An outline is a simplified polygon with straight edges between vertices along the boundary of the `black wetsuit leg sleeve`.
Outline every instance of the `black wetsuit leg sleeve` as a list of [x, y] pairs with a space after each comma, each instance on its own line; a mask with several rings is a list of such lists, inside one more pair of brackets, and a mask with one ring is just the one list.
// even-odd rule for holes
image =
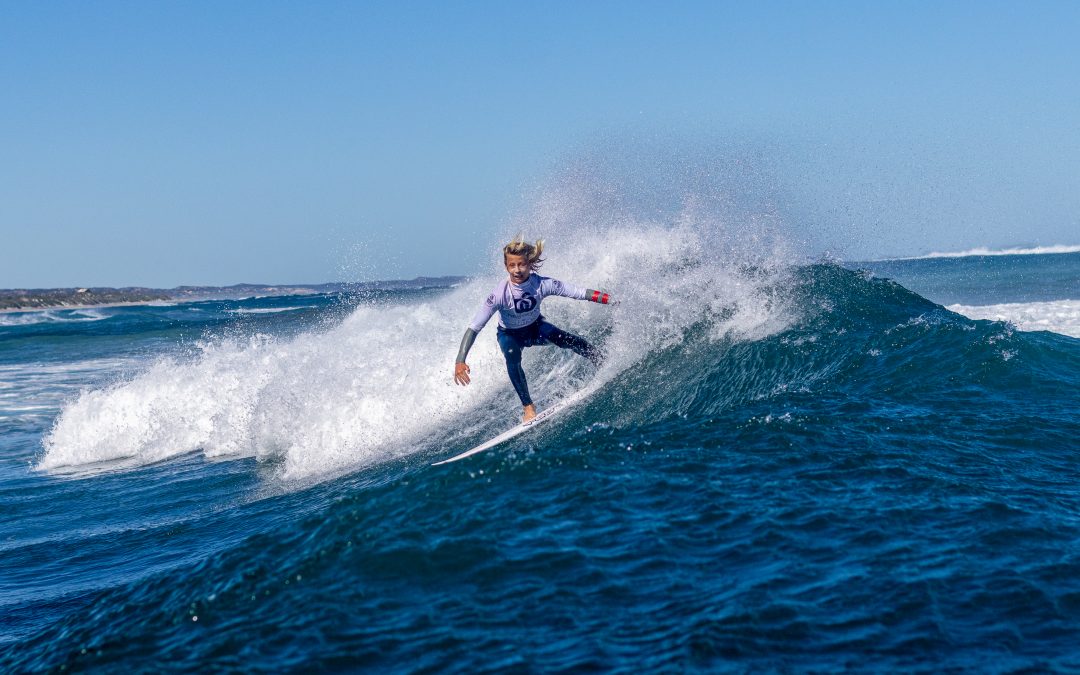
[[498, 341], [506, 361], [507, 371], [512, 384], [524, 407], [533, 404], [528, 389], [527, 381], [521, 364], [522, 352], [522, 345], [513, 337], [505, 332], [499, 331], [498, 336]]

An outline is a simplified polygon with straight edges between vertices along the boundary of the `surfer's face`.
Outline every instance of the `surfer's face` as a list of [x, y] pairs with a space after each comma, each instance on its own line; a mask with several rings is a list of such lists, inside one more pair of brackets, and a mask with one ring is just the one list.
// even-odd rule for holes
[[504, 259], [505, 266], [512, 282], [516, 284], [524, 283], [531, 276], [531, 268], [525, 255], [505, 254]]

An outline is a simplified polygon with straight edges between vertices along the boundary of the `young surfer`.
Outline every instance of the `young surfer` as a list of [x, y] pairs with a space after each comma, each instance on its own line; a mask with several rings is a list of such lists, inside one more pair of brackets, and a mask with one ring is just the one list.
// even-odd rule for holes
[[602, 354], [581, 337], [563, 331], [546, 321], [540, 313], [540, 304], [544, 297], [554, 295], [606, 304], [615, 304], [609, 295], [596, 290], [580, 288], [534, 273], [542, 265], [543, 240], [538, 240], [535, 245], [527, 244], [520, 235], [503, 248], [504, 264], [509, 276], [497, 286], [474, 316], [462, 339], [454, 370], [454, 381], [462, 386], [470, 383], [470, 368], [466, 363], [466, 357], [476, 337], [496, 311], [499, 311], [498, 342], [504, 355], [510, 379], [523, 405], [523, 422], [528, 422], [537, 415], [529, 393], [526, 379], [521, 363], [522, 350], [526, 347], [553, 344], [561, 348], [568, 348], [585, 357], [598, 366], [602, 361]]

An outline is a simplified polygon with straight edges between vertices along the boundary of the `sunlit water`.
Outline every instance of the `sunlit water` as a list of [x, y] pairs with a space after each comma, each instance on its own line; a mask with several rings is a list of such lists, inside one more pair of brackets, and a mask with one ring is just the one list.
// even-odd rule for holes
[[1080, 349], [1077, 327], [1080, 253], [805, 265], [780, 243], [764, 239], [717, 259], [717, 235], [705, 227], [622, 223], [554, 238], [545, 274], [609, 291], [624, 301], [615, 308], [555, 298], [544, 303], [545, 317], [602, 345], [609, 357], [601, 370], [553, 346], [525, 352], [530, 385], [541, 406], [588, 385], [595, 393], [560, 418], [499, 448], [448, 466], [430, 466], [511, 426], [519, 410], [489, 325], [470, 356], [474, 385], [455, 388], [449, 375], [462, 330], [498, 272], [443, 290], [0, 314], [0, 670], [282, 670], [297, 669], [560, 670], [1074, 670], [1080, 668]]

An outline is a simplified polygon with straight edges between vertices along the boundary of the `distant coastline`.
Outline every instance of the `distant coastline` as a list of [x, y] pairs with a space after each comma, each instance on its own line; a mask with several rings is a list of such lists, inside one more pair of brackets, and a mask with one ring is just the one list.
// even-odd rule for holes
[[466, 279], [458, 276], [418, 277], [414, 279], [349, 283], [297, 284], [270, 285], [266, 284], [238, 284], [224, 287], [210, 286], [181, 286], [170, 289], [159, 289], [140, 287], [107, 287], [28, 289], [0, 289], [0, 310], [5, 312], [143, 304], [162, 302], [170, 303], [209, 300], [227, 300], [254, 297], [265, 297], [362, 292], [374, 290], [399, 290], [449, 287]]

